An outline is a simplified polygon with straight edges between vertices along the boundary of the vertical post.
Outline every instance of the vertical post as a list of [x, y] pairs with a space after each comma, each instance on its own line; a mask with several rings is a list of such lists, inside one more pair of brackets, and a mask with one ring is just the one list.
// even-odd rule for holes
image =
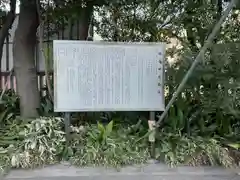
[[64, 123], [65, 127], [66, 139], [66, 144], [68, 147], [70, 140], [70, 114], [71, 116], [70, 112], [65, 112], [64, 115]]
[[6, 71], [9, 72], [10, 72], [10, 67], [9, 69], [10, 60], [9, 51], [10, 47], [9, 49], [10, 42], [9, 41], [9, 36], [7, 36], [6, 39]]
[[10, 59], [9, 52], [10, 48], [9, 47], [10, 43], [9, 40], [9, 36], [7, 36], [6, 39], [6, 45], [5, 43], [6, 47], [6, 72], [8, 72], [5, 77], [4, 85], [5, 84], [7, 84], [6, 87], [7, 85], [6, 89], [9, 89], [8, 85], [9, 86], [7, 83], [9, 78], [9, 82], [11, 79], [10, 74], [11, 74], [9, 69]]
[[41, 55], [40, 38], [41, 34], [40, 31], [41, 33], [40, 27], [41, 29], [40, 25], [41, 26], [40, 24], [39, 29], [37, 40], [37, 43], [35, 47], [35, 65], [37, 73], [37, 78], [38, 86], [40, 97], [42, 97], [41, 94], [41, 89], [42, 91], [41, 87], [40, 83], [41, 83], [39, 76], [40, 76], [39, 74], [40, 70], [39, 65], [39, 60], [42, 56]]
[[148, 119], [149, 130], [151, 133], [149, 135], [149, 139], [151, 151], [151, 158], [155, 158], [155, 123], [156, 125], [155, 117], [155, 113], [156, 112], [152, 111], [150, 113], [149, 121]]
[[91, 18], [88, 31], [88, 37], [91, 37], [93, 40], [94, 34], [94, 9], [91, 16]]

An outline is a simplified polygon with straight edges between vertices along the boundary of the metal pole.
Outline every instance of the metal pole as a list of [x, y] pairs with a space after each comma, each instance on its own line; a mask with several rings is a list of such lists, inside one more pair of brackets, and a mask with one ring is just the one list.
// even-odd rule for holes
[[155, 112], [151, 111], [150, 114], [150, 120], [154, 120], [155, 122]]
[[151, 132], [149, 135], [149, 139], [151, 154], [151, 158], [153, 158], [154, 160], [155, 156], [155, 123], [156, 125], [155, 117], [155, 113], [156, 112], [152, 111], [151, 110], [148, 123], [149, 127], [149, 132]]
[[68, 112], [67, 112], [65, 113], [64, 114], [64, 123], [65, 127], [66, 139], [66, 144], [68, 147], [70, 140], [70, 115], [72, 115]]
[[193, 72], [193, 71], [197, 65], [200, 61], [202, 56], [204, 56], [205, 53], [212, 43], [218, 31], [219, 31], [222, 24], [225, 20], [235, 5], [237, 0], [232, 0], [224, 13], [212, 31], [212, 32], [207, 39], [206, 42], [195, 59], [193, 63], [188, 71], [184, 77], [182, 81], [166, 107], [164, 112], [162, 113], [157, 122], [156, 124], [157, 128], [163, 119], [164, 119], [168, 112], [170, 108], [179, 94], [183, 89], [188, 79], [191, 75]]

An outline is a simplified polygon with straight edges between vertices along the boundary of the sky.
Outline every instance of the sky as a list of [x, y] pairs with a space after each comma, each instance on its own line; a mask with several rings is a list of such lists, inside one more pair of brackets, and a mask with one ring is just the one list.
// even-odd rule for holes
[[[20, 2], [17, 0], [16, 11], [16, 13], [19, 13], [20, 10], [19, 9]], [[6, 6], [7, 11], [8, 10], [10, 10], [10, 7], [8, 3]]]
[[16, 9], [16, 13], [19, 13], [20, 9], [19, 11], [19, 0], [17, 3]]

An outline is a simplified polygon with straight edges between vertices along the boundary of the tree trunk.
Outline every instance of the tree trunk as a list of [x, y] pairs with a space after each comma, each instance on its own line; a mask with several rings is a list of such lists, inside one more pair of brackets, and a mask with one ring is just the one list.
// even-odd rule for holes
[[87, 3], [86, 7], [80, 7], [80, 11], [79, 24], [79, 40], [86, 40], [88, 36], [89, 28], [93, 12], [93, 3], [89, 2], [90, 3]]
[[[100, 0], [96, 0], [94, 1], [90, 1], [86, 2], [86, 6], [82, 7], [82, 4], [76, 1], [72, 1], [76, 3], [77, 3], [76, 6], [79, 10], [78, 13], [79, 21], [79, 25], [78, 29], [79, 31], [79, 35], [78, 39], [81, 40], [86, 40], [88, 36], [89, 28], [91, 21], [91, 20], [93, 13], [93, 9], [94, 5], [103, 5], [103, 2], [105, 1]], [[65, 6], [65, 1], [61, 0], [54, 0], [55, 6], [61, 9], [62, 7], [64, 10]]]
[[191, 46], [191, 50], [194, 52], [198, 50], [198, 48], [196, 44], [196, 38], [193, 31], [194, 26], [192, 17], [194, 16], [194, 13], [190, 4], [191, 3], [189, 3], [186, 8], [186, 13], [187, 15], [185, 19], [184, 20], [184, 26], [186, 30], [187, 35], [187, 39], [189, 43]]
[[15, 69], [16, 80], [18, 93], [20, 97], [20, 106], [21, 116], [25, 118], [31, 118], [39, 116], [37, 110], [40, 106], [40, 100], [38, 87], [38, 83], [35, 62], [35, 54], [36, 38], [36, 34], [39, 23], [37, 11], [36, 0], [20, 0], [20, 12], [18, 25], [15, 34], [13, 45], [14, 71]]
[[117, 16], [119, 16], [118, 13], [119, 15], [118, 10], [117, 8], [113, 8], [111, 15], [112, 13], [112, 18], [114, 19], [112, 19], [114, 27], [113, 37], [113, 41], [117, 41], [115, 42], [119, 41], [119, 37], [118, 26], [117, 27], [119, 17]]
[[[16, 4], [16, 0], [11, 0], [10, 3], [10, 10], [7, 15], [2, 27], [0, 30], [0, 73], [1, 73], [2, 67], [1, 66], [2, 62], [2, 58], [4, 42], [6, 38], [8, 35], [9, 30], [11, 27], [14, 21], [15, 17]], [[2, 84], [2, 78], [1, 74], [0, 75], [0, 87]]]

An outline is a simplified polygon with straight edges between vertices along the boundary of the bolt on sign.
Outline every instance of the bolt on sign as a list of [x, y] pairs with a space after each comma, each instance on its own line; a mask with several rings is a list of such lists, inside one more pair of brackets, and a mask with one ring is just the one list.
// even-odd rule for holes
[[63, 40], [56, 40], [53, 42], [54, 54], [54, 110], [57, 112], [75, 112], [98, 111], [163, 111], [165, 107], [164, 98], [164, 67], [165, 43], [130, 43], [108, 42], [75, 41]]

